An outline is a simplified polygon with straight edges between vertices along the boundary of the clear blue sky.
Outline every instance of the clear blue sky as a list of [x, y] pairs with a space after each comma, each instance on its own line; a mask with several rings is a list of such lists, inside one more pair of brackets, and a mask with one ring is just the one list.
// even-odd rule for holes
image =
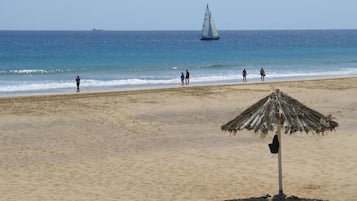
[[284, 29], [357, 29], [357, 0], [0, 0], [0, 30], [89, 30], [93, 28], [98, 28], [106, 30], [200, 30], [202, 25], [204, 10], [208, 2], [219, 30]]

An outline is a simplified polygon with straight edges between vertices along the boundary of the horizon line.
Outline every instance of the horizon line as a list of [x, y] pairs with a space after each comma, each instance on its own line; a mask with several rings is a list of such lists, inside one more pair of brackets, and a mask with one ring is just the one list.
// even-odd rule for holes
[[[126, 32], [133, 32], [138, 31], [136, 32], [141, 32], [158, 31], [156, 32], [163, 31], [196, 31], [201, 32], [200, 28], [195, 30], [193, 29], [160, 29], [134, 30], [135, 29], [131, 30], [130, 29], [126, 30], [104, 29], [98, 29], [94, 28], [96, 29], [0, 29], [0, 31], [49, 31], [47, 32], [55, 31], [59, 31], [57, 32], [64, 31], [71, 31], [76, 32], [76, 31], [80, 32], [80, 31], [101, 32], [121, 32], [119, 31]], [[309, 29], [298, 28], [294, 29], [222, 29], [218, 31], [270, 31], [319, 31], [348, 30], [357, 30], [357, 28], [323, 28]]]

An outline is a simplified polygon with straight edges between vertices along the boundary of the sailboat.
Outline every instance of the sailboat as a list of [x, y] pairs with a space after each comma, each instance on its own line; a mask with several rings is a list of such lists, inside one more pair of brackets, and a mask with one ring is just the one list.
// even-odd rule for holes
[[201, 38], [201, 40], [218, 40], [220, 37], [216, 28], [216, 26], [211, 14], [208, 4], [207, 4], [205, 13], [204, 18], [202, 29]]

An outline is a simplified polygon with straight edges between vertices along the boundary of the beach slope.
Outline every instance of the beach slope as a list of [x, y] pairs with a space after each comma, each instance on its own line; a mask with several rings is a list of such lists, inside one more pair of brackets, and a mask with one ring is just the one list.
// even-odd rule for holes
[[146, 200], [151, 201], [182, 200], [197, 201], [237, 199], [267, 194], [274, 195], [278, 189], [277, 157], [269, 152], [268, 144], [272, 141], [272, 134], [262, 138], [257, 134], [246, 131], [239, 132], [236, 137], [220, 130], [221, 125], [229, 121], [249, 106], [279, 88], [283, 92], [295, 98], [306, 105], [324, 114], [332, 114], [339, 125], [336, 131], [318, 135], [309, 134], [283, 135], [283, 168], [284, 188], [285, 194], [303, 197], [338, 201], [355, 199], [357, 195], [357, 157], [357, 78], [337, 78], [331, 79], [247, 84], [185, 87], [179, 88], [93, 93], [83, 93], [60, 95], [0, 98], [0, 200], [30, 201], [35, 200], [75, 200], [79, 201], [104, 200]]

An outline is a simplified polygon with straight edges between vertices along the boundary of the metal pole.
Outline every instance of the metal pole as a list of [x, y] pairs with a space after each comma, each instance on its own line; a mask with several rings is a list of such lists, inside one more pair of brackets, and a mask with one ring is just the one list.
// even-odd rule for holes
[[279, 117], [277, 120], [278, 121], [277, 124], [278, 139], [279, 143], [278, 160], [278, 166], [279, 182], [279, 195], [283, 195], [283, 190], [282, 173], [282, 159], [281, 161], [282, 153], [282, 149], [281, 126], [281, 122]]

